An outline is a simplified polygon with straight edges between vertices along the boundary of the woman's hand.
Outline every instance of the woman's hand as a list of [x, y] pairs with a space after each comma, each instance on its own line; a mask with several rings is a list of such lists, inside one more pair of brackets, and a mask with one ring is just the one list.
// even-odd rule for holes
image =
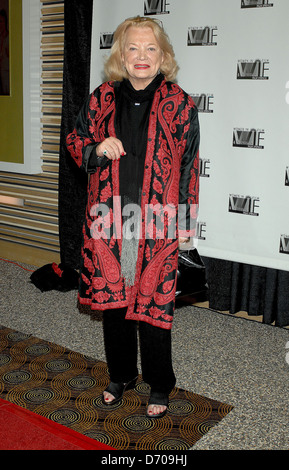
[[116, 160], [120, 159], [120, 157], [125, 155], [126, 153], [120, 140], [114, 137], [109, 137], [99, 144], [96, 148], [96, 155], [99, 157], [105, 156], [109, 159], [112, 160]]
[[179, 240], [179, 247], [181, 244], [188, 243], [190, 240], [190, 238], [179, 237], [178, 242]]

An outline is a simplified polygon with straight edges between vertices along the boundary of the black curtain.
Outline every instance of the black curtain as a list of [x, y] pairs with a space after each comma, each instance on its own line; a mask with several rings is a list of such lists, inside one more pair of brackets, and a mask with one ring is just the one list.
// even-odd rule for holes
[[228, 311], [233, 314], [240, 311], [244, 311], [253, 316], [263, 315], [263, 323], [269, 324], [273, 323], [277, 326], [282, 327], [289, 325], [289, 272], [262, 267], [222, 260], [207, 258], [203, 258], [206, 268], [209, 287], [209, 300], [210, 308], [221, 311]]
[[[87, 176], [80, 171], [66, 150], [65, 141], [67, 134], [72, 131], [78, 112], [89, 92], [91, 37], [93, 0], [65, 0], [65, 39], [64, 62], [63, 101], [60, 152], [59, 179], [59, 230], [61, 262], [74, 269], [79, 268], [82, 234], [82, 227], [85, 211], [87, 192]], [[289, 326], [289, 272], [254, 266], [228, 261], [208, 258], [204, 258], [209, 286], [209, 304], [212, 309], [234, 313], [244, 311], [253, 316], [262, 315], [264, 323], [270, 324], [274, 322], [276, 326]]]
[[80, 261], [80, 252], [82, 236], [82, 227], [84, 218], [87, 196], [87, 175], [77, 167], [66, 148], [65, 142], [67, 134], [73, 130], [77, 115], [89, 92], [90, 76], [90, 65], [92, 18], [93, 0], [64, 0], [64, 9], [65, 26], [64, 35], [64, 67], [62, 117], [60, 143], [59, 170], [59, 228], [60, 256], [61, 262], [71, 268], [78, 269]]

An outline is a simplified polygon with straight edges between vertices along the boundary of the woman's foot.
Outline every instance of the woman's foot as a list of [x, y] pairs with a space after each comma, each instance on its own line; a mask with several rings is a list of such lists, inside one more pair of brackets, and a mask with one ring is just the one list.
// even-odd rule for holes
[[160, 405], [156, 405], [152, 404], [153, 405], [148, 405], [147, 410], [147, 414], [149, 417], [153, 417], [158, 418], [164, 416], [167, 410], [167, 406]]
[[106, 391], [104, 391], [103, 394], [103, 400], [104, 400], [106, 404], [111, 404], [111, 402], [115, 400], [115, 397], [110, 393]]
[[121, 382], [117, 383], [113, 382], [110, 382], [110, 383], [103, 393], [102, 400], [105, 405], [112, 405], [117, 403], [122, 400], [123, 395], [126, 391], [131, 389], [134, 388], [137, 380], [137, 377], [136, 377], [130, 381], [125, 383]]
[[153, 418], [159, 418], [163, 417], [166, 413], [168, 405], [168, 395], [164, 393], [162, 393], [152, 392], [148, 403], [147, 411], [146, 413], [148, 417]]

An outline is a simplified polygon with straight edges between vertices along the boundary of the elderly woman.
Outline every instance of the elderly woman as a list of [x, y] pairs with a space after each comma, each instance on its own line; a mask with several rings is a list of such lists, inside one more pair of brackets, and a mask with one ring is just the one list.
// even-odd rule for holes
[[[103, 310], [104, 343], [111, 382], [103, 394], [103, 401], [108, 407], [120, 401], [125, 391], [133, 387], [138, 376], [137, 361], [137, 329], [139, 334], [142, 376], [151, 389], [146, 416], [156, 418], [164, 416], [168, 406], [169, 395], [177, 381], [172, 367], [171, 334], [174, 310], [179, 243], [186, 242], [193, 233], [192, 221], [195, 217], [198, 200], [198, 163], [199, 129], [197, 110], [191, 98], [174, 81], [178, 69], [169, 39], [159, 22], [150, 18], [135, 17], [125, 20], [116, 30], [110, 56], [105, 66], [108, 81], [99, 86], [89, 97], [79, 114], [75, 128], [67, 138], [67, 146], [77, 165], [90, 174], [86, 215], [83, 233], [81, 280], [79, 290], [79, 302], [90, 306], [91, 310]], [[179, 207], [185, 208], [179, 218]]]

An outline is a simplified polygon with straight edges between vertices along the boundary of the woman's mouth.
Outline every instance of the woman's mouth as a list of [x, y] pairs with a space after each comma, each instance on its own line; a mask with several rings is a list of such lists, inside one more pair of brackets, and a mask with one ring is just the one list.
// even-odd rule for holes
[[135, 64], [134, 68], [135, 67], [137, 69], [145, 69], [149, 68], [149, 65], [147, 64]]

